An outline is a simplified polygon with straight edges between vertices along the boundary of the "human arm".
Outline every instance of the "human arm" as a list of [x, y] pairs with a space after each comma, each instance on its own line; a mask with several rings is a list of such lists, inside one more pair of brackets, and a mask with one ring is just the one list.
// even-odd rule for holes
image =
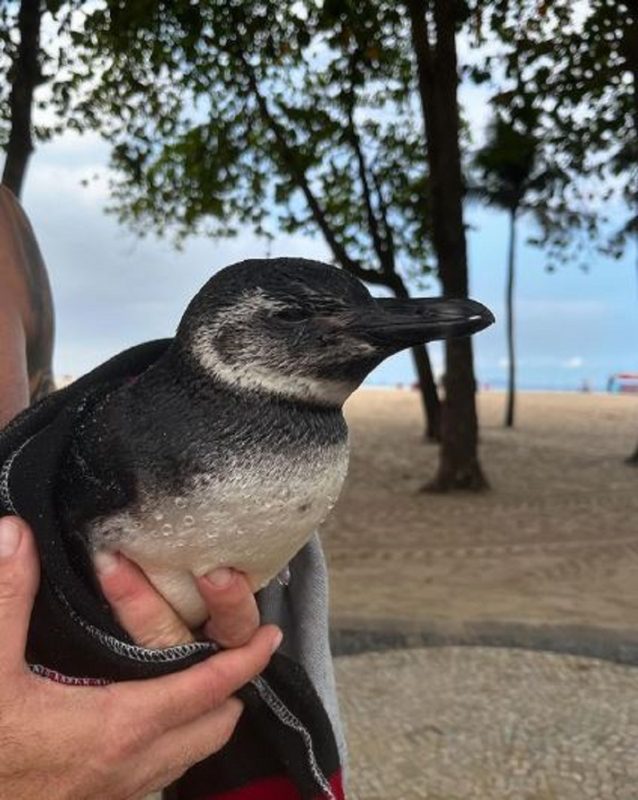
[[47, 272], [33, 231], [26, 215], [14, 195], [5, 187], [0, 185], [0, 428], [28, 404], [30, 398], [37, 399], [50, 391], [53, 385], [51, 370], [53, 339], [53, 308]]
[[27, 374], [26, 355], [26, 340], [23, 322], [16, 308], [7, 301], [8, 294], [4, 286], [0, 285], [0, 429], [6, 425], [15, 415], [29, 404], [29, 386]]

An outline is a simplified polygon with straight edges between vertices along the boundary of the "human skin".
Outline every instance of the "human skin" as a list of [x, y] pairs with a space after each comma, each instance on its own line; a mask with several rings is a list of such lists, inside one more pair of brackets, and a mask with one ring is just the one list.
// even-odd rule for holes
[[[25, 399], [38, 400], [53, 389], [52, 362], [54, 323], [53, 307], [47, 271], [35, 236], [25, 212], [11, 191], [0, 185], [0, 361], [2, 365], [0, 401], [0, 428], [8, 419], [8, 406], [19, 402], [25, 405]], [[17, 341], [21, 347], [18, 352], [13, 349]]]
[[[231, 694], [263, 670], [282, 636], [276, 626], [260, 626], [256, 601], [243, 575], [223, 568], [197, 581], [210, 615], [202, 633], [229, 649], [178, 674], [152, 680], [121, 683], [105, 687], [71, 687], [36, 676], [27, 667], [24, 656], [29, 618], [39, 578], [38, 558], [31, 531], [21, 519], [7, 517], [0, 520], [0, 786], [0, 800], [37, 797], [45, 791], [49, 800], [82, 800], [103, 796], [113, 800], [132, 800], [171, 783], [195, 762], [220, 749], [231, 735], [242, 711], [242, 703]], [[37, 315], [38, 295], [31, 290], [43, 264], [26, 216], [11, 193], [0, 186], [0, 428], [28, 405], [30, 399], [49, 388], [45, 372], [32, 362], [39, 352], [34, 340], [33, 315]], [[134, 564], [117, 555], [98, 563], [100, 584], [119, 621], [139, 644], [149, 647], [165, 647], [192, 640], [194, 636]], [[32, 268], [36, 255], [40, 262], [36, 270]]]

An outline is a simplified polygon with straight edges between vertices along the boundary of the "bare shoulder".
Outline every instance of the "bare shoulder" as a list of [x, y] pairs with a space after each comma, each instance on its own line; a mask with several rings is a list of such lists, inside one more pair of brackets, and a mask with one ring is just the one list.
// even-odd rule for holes
[[10, 190], [0, 184], [0, 294], [5, 312], [17, 310], [21, 318], [26, 340], [26, 353], [30, 395], [32, 400], [38, 399], [53, 389], [52, 368], [54, 325], [53, 303], [47, 271], [34, 232], [27, 216], [19, 202]]

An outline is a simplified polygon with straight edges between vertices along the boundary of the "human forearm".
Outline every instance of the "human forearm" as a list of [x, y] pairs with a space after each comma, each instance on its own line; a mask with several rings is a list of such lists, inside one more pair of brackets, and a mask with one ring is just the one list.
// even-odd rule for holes
[[9, 421], [29, 404], [29, 387], [26, 358], [26, 337], [22, 322], [17, 310], [0, 297], [0, 429], [6, 425]]

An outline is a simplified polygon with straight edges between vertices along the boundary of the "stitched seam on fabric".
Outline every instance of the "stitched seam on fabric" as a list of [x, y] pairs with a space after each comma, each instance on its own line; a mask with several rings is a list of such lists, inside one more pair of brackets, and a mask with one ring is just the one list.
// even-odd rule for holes
[[[8, 510], [17, 515], [18, 513], [13, 503], [9, 487], [10, 473], [15, 460], [23, 450], [37, 434], [36, 432], [23, 442], [9, 457], [5, 462], [0, 473], [0, 500], [5, 505]], [[23, 415], [22, 420], [26, 422], [36, 411], [36, 406], [32, 406], [30, 410]], [[84, 397], [79, 406], [80, 412], [85, 406], [88, 398]]]
[[34, 674], [52, 681], [66, 685], [94, 687], [102, 687], [112, 684], [110, 680], [94, 678], [69, 676], [39, 664], [28, 664], [29, 668]]
[[0, 498], [7, 509], [13, 514], [17, 515], [17, 511], [14, 505], [9, 488], [10, 473], [16, 458], [19, 456], [22, 451], [30, 442], [34, 438], [34, 434], [26, 440], [12, 453], [3, 466], [0, 476]]
[[337, 800], [326, 777], [323, 773], [318, 763], [314, 750], [312, 736], [300, 720], [291, 711], [263, 678], [259, 677], [250, 682], [256, 689], [259, 695], [273, 713], [283, 724], [297, 732], [301, 737], [305, 746], [311, 771], [324, 796], [328, 800]]
[[118, 654], [134, 660], [146, 663], [171, 663], [196, 654], [206, 652], [214, 653], [219, 650], [214, 643], [204, 642], [197, 642], [179, 645], [170, 648], [162, 649], [146, 648], [124, 642], [111, 635], [104, 632], [87, 622], [74, 610], [60, 590], [54, 587], [54, 591], [67, 610], [71, 618], [94, 638], [110, 650]]

